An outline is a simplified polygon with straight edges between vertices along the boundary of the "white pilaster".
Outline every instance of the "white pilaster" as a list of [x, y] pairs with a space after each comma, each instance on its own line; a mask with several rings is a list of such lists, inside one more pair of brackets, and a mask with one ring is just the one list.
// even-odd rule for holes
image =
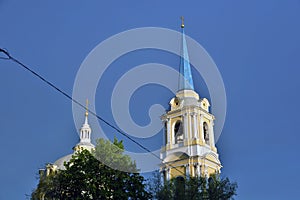
[[194, 136], [192, 137], [197, 138], [198, 138], [198, 134], [197, 119], [197, 113], [193, 113], [193, 126]]

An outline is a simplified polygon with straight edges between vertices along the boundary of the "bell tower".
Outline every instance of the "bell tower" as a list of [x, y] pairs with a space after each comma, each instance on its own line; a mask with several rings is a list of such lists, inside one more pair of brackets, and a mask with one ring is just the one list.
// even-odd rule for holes
[[165, 125], [165, 146], [163, 146], [160, 156], [163, 161], [160, 168], [165, 180], [170, 180], [171, 178], [195, 176], [208, 176], [214, 173], [220, 173], [221, 165], [215, 144], [214, 137], [214, 123], [215, 117], [210, 112], [210, 102], [205, 98], [200, 98], [198, 94], [194, 89], [194, 85], [192, 76], [184, 30], [183, 17], [182, 20], [181, 28], [182, 32], [182, 39], [181, 44], [182, 46], [180, 64], [180, 69], [179, 88], [175, 97], [170, 100], [170, 110], [160, 117]]

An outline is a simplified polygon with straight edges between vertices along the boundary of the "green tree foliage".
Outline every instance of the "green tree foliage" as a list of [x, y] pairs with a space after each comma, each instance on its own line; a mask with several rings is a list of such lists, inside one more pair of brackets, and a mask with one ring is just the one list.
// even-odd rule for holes
[[132, 172], [138, 172], [137, 168], [136, 167], [136, 163], [131, 160], [130, 156], [122, 154], [124, 153], [124, 146], [122, 141], [118, 141], [117, 138], [114, 138], [113, 146], [108, 140], [100, 139], [98, 139], [97, 144], [97, 145], [94, 152], [94, 156], [104, 164], [110, 167], [110, 168], [117, 169], [121, 171]]
[[202, 177], [191, 177], [187, 179], [180, 177], [171, 180], [162, 184], [160, 176], [158, 172], [156, 172], [153, 177], [149, 182], [149, 187], [148, 189], [152, 195], [154, 199], [163, 200], [208, 200], [227, 200], [232, 199], [236, 195], [237, 183], [231, 183], [228, 178], [221, 178], [218, 174], [212, 175], [209, 179]]
[[[114, 141], [114, 145], [107, 141], [102, 139], [98, 139], [95, 151], [91, 152], [85, 150], [77, 151], [70, 161], [65, 164], [66, 169], [57, 171], [47, 176], [41, 176], [37, 189], [32, 194], [32, 199], [43, 199], [47, 200], [66, 199], [86, 200], [87, 199], [147, 199], [151, 198], [150, 194], [146, 191], [145, 187], [144, 178], [137, 173], [120, 171], [107, 166], [100, 161], [108, 162], [115, 167], [121, 164], [125, 169], [137, 172], [135, 163], [131, 161], [129, 156], [123, 154], [124, 150], [123, 144], [116, 139]], [[116, 148], [117, 145], [120, 148]]]

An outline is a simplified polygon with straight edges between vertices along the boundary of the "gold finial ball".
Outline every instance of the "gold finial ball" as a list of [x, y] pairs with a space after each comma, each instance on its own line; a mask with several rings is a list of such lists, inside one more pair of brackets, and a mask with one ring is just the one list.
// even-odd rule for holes
[[181, 28], [184, 28], [184, 17], [182, 16], [180, 17], [181, 21]]

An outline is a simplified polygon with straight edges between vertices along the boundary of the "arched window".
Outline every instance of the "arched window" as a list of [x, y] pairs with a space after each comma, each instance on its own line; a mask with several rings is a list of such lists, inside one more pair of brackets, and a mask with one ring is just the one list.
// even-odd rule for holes
[[174, 128], [175, 144], [182, 142], [183, 142], [183, 126], [181, 121], [177, 121], [175, 124]]
[[203, 125], [203, 132], [205, 143], [209, 145], [209, 133], [208, 126], [206, 122], [204, 122]]

